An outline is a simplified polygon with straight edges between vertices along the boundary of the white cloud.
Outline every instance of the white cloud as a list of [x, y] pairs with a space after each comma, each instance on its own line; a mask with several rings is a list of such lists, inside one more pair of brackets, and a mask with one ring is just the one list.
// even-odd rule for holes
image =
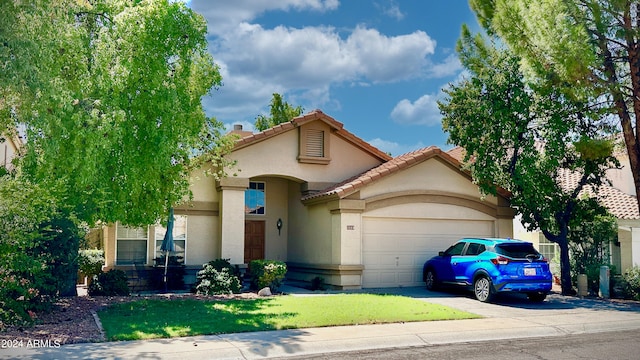
[[410, 125], [420, 125], [433, 126], [441, 124], [441, 115], [436, 102], [440, 99], [440, 95], [426, 94], [417, 99], [414, 103], [407, 99], [405, 99], [398, 102], [391, 113], [391, 117], [395, 123]]
[[[190, 7], [207, 18], [209, 29], [209, 48], [215, 60], [221, 67], [224, 85], [210, 97], [202, 101], [209, 114], [215, 109], [215, 115], [222, 120], [252, 120], [267, 107], [272, 94], [276, 92], [288, 95], [308, 111], [320, 107], [328, 111], [339, 109], [342, 105], [330, 95], [332, 87], [341, 85], [364, 86], [420, 78], [441, 76], [455, 69], [455, 62], [450, 57], [441, 64], [433, 64], [430, 59], [436, 49], [436, 41], [423, 31], [395, 36], [386, 35], [373, 28], [358, 25], [350, 31], [326, 26], [296, 28], [284, 26], [266, 28], [252, 21], [268, 11], [307, 11], [328, 12], [339, 8], [338, 0], [236, 0], [232, 1], [220, 0], [211, 1], [193, 0]], [[421, 111], [419, 100], [414, 104], [402, 104], [392, 117], [399, 123], [414, 123], [416, 114]], [[397, 16], [403, 15], [393, 0], [382, 8]], [[413, 118], [408, 118], [409, 113], [415, 114]]]
[[388, 16], [397, 20], [402, 20], [405, 16], [405, 14], [401, 11], [399, 7], [395, 1], [390, 1], [387, 5], [383, 4], [375, 3], [375, 6], [381, 9], [384, 14]]
[[451, 53], [442, 63], [434, 64], [430, 67], [428, 73], [429, 77], [438, 78], [450, 76], [454, 75], [458, 73], [462, 70], [462, 66], [457, 55]]
[[[386, 36], [374, 29], [357, 27], [344, 40], [332, 27], [307, 27], [299, 29], [280, 26], [268, 30], [257, 24], [241, 23], [232, 31], [212, 41], [214, 58], [221, 66], [225, 86], [213, 96], [220, 99], [215, 111], [221, 115], [241, 114], [245, 116], [267, 105], [273, 92], [295, 93], [311, 101], [301, 104], [311, 109], [327, 105], [340, 107], [330, 95], [331, 86], [344, 83], [371, 83], [392, 82], [422, 76], [428, 64], [427, 56], [433, 53], [436, 44], [427, 34], [421, 31], [399, 36]], [[241, 101], [247, 105], [244, 110], [232, 108]]]
[[334, 10], [339, 7], [339, 0], [280, 0], [276, 1], [268, 0], [192, 0], [190, 7], [197, 12], [203, 15], [208, 21], [208, 30], [210, 34], [219, 35], [225, 32], [243, 22], [253, 20], [258, 16], [266, 12], [275, 10], [286, 11], [294, 10], [299, 11], [317, 11], [322, 12]]
[[413, 151], [426, 147], [421, 141], [415, 144], [399, 144], [399, 143], [378, 138], [373, 139], [367, 142], [382, 151], [390, 154], [394, 157]]

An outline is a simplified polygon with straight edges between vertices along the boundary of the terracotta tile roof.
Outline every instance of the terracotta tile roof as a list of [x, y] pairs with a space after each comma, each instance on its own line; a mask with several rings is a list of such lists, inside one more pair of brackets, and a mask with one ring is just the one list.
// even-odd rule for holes
[[[596, 194], [592, 188], [584, 189], [581, 193], [590, 196], [597, 196], [598, 200], [615, 216], [619, 219], [624, 219], [635, 220], [640, 219], [640, 211], [635, 197], [627, 194], [616, 188], [604, 183]], [[575, 172], [563, 171], [560, 175], [561, 186], [564, 191], [569, 191], [575, 188], [579, 180], [580, 174]], [[460, 161], [464, 159], [465, 150], [461, 147], [456, 147], [446, 152], [450, 155]]]
[[[633, 196], [625, 193], [618, 189], [608, 184], [604, 184], [596, 191], [591, 187], [586, 188], [580, 193], [590, 196], [596, 196], [600, 203], [604, 206], [615, 216], [619, 219], [636, 220], [640, 220], [640, 211], [638, 207], [637, 199]], [[563, 171], [560, 175], [562, 190], [569, 191], [576, 187], [581, 175], [580, 173], [567, 171]]]
[[238, 140], [235, 145], [234, 150], [240, 149], [270, 138], [285, 132], [292, 130], [309, 122], [319, 120], [325, 122], [334, 130], [334, 134], [341, 137], [347, 141], [366, 151], [375, 157], [383, 161], [388, 161], [392, 157], [381, 151], [343, 128], [343, 124], [331, 117], [325, 114], [321, 110], [317, 109], [311, 112], [292, 119], [291, 121], [274, 126], [261, 132], [246, 136]]
[[365, 172], [348, 179], [343, 182], [316, 193], [305, 196], [302, 200], [307, 200], [326, 197], [335, 197], [342, 198], [351, 194], [357, 191], [364, 186], [384, 177], [395, 173], [399, 171], [420, 163], [430, 158], [437, 156], [453, 165], [457, 168], [460, 168], [460, 163], [450, 155], [435, 146], [431, 146], [401, 155], [386, 162]]
[[457, 146], [447, 151], [447, 155], [448, 154], [460, 162], [461, 162], [465, 159], [464, 158], [466, 152], [465, 149], [460, 146]]

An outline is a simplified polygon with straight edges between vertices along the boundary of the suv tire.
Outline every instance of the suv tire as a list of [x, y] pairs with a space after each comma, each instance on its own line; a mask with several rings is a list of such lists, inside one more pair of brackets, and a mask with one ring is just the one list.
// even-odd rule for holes
[[476, 299], [482, 302], [490, 302], [494, 296], [494, 292], [493, 285], [490, 279], [487, 276], [483, 275], [477, 277], [474, 281], [473, 285], [473, 289]]
[[437, 289], [437, 277], [435, 271], [431, 269], [428, 269], [425, 273], [424, 277], [426, 288], [427, 290], [432, 291], [436, 289]]

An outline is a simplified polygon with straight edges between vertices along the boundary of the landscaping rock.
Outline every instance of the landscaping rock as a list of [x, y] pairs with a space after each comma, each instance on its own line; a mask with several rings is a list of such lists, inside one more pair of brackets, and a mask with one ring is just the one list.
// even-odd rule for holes
[[258, 296], [272, 296], [272, 293], [269, 287], [266, 287], [258, 291]]

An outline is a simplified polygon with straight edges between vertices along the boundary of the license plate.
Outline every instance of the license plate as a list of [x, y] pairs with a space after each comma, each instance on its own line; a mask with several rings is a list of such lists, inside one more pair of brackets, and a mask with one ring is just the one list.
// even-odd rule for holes
[[537, 273], [535, 268], [524, 268], [524, 275], [527, 276], [535, 276]]

